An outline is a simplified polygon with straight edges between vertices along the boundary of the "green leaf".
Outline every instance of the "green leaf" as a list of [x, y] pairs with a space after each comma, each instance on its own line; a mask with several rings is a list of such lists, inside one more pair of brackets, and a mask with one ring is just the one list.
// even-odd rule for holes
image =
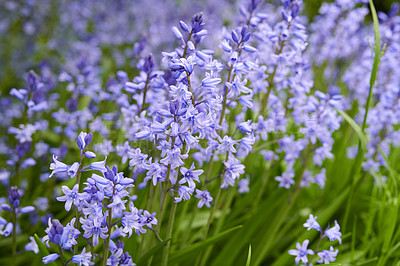
[[379, 28], [379, 23], [375, 7], [372, 0], [369, 1], [372, 15], [374, 28], [375, 38], [375, 49], [374, 53], [375, 53], [374, 59], [372, 73], [371, 71], [370, 83], [371, 91], [376, 79], [378, 70], [381, 58], [381, 44]]
[[168, 243], [172, 238], [172, 237], [169, 238], [161, 242], [151, 249], [146, 253], [142, 256], [140, 257], [137, 263], [139, 265], [143, 265], [156, 253]]
[[389, 170], [390, 176], [392, 179], [394, 185], [396, 196], [398, 191], [397, 182], [397, 178], [398, 176], [395, 170], [392, 168], [388, 159], [379, 145], [378, 144], [378, 148], [385, 161], [387, 165], [387, 169]]
[[223, 232], [215, 236], [209, 238], [199, 243], [195, 244], [188, 248], [171, 254], [169, 259], [168, 264], [173, 264], [181, 261], [191, 256], [197, 255], [198, 251], [216, 242], [221, 240], [231, 233], [237, 230], [242, 228], [242, 224], [238, 226], [234, 227]]
[[[34, 238], [36, 243], [38, 246], [39, 251], [40, 253], [43, 257], [48, 255], [50, 254], [47, 248], [42, 242], [40, 238], [39, 238], [37, 234], [34, 234]], [[47, 264], [50, 265], [57, 266], [57, 264], [53, 262]]]
[[379, 23], [375, 8], [373, 3], [372, 0], [370, 0], [370, 6], [373, 20], [375, 37], [375, 45], [374, 56], [373, 67], [371, 72], [370, 81], [370, 85], [368, 97], [367, 102], [365, 108], [365, 112], [362, 127], [362, 131], [364, 132], [366, 126], [366, 122], [370, 105], [371, 105], [373, 93], [373, 87], [375, 83], [378, 71], [382, 53], [381, 48], [381, 43], [379, 29]]
[[249, 245], [249, 249], [246, 263], [246, 266], [250, 266], [251, 258], [251, 245]]
[[362, 145], [363, 149], [365, 149], [367, 141], [367, 139], [362, 129], [348, 114], [343, 111], [339, 109], [336, 109], [339, 114], [345, 119], [357, 134]]

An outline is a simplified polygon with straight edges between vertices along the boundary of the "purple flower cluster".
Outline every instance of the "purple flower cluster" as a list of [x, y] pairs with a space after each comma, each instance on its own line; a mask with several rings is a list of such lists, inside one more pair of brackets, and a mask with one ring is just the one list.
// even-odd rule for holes
[[[17, 226], [17, 216], [28, 213], [32, 224], [44, 223], [49, 225], [42, 240], [53, 253], [43, 258], [43, 263], [64, 259], [64, 251], [74, 264], [89, 265], [102, 261], [103, 265], [132, 265], [134, 260], [125, 249], [123, 238], [138, 237], [151, 230], [159, 241], [166, 210], [171, 210], [167, 231], [173, 227], [176, 206], [192, 204], [210, 213], [206, 235], [215, 213], [222, 207], [220, 199], [226, 189], [243, 194], [253, 190], [253, 184], [263, 184], [267, 189], [292, 190], [294, 195], [299, 190], [325, 189], [329, 159], [334, 159], [334, 146], [343, 122], [341, 111], [357, 110], [354, 121], [363, 122], [370, 84], [367, 78], [371, 73], [373, 56], [366, 35], [373, 36], [373, 28], [364, 24], [369, 11], [365, 0], [337, 0], [322, 4], [318, 14], [311, 22], [301, 14], [305, 6], [302, 0], [284, 0], [265, 3], [259, 0], [240, 1], [237, 13], [229, 1], [179, 1], [136, 1], [134, 9], [129, 1], [62, 1], [55, 7], [50, 0], [21, 2], [5, 1], [0, 3], [0, 34], [11, 31], [21, 26], [25, 36], [15, 46], [0, 43], [0, 50], [10, 51], [10, 68], [22, 77], [21, 69], [34, 65], [35, 69], [24, 74], [24, 85], [9, 90], [0, 97], [0, 126], [7, 132], [0, 141], [0, 156], [6, 158], [1, 166], [0, 181], [8, 190], [8, 204], [2, 201], [1, 209], [9, 213], [0, 219], [0, 234], [6, 237], [21, 231]], [[367, 149], [362, 165], [364, 171], [379, 172], [387, 166], [384, 156], [400, 145], [400, 69], [400, 28], [399, 5], [394, 5], [388, 14], [379, 13], [382, 41], [386, 45], [374, 90], [366, 123]], [[319, 256], [317, 263], [333, 262], [339, 250], [308, 250], [309, 239], [288, 252], [296, 257], [295, 262], [309, 264], [308, 255]], [[330, 241], [342, 241], [339, 224], [323, 231], [311, 214], [304, 227], [319, 231], [322, 239], [326, 236]], [[33, 199], [35, 206], [20, 207], [22, 191], [32, 190], [36, 181], [49, 188], [45, 195]], [[36, 67], [37, 48], [42, 46], [48, 58]], [[33, 236], [24, 248], [38, 253], [38, 244]], [[68, 215], [49, 211], [48, 204], [63, 206]], [[53, 28], [43, 22], [46, 14], [58, 22]], [[358, 147], [348, 147], [348, 157], [355, 157]], [[151, 244], [142, 238], [139, 251]], [[36, 174], [34, 179], [26, 178], [31, 169]], [[6, 68], [0, 65], [0, 81]], [[221, 212], [221, 225], [227, 212]], [[264, 171], [259, 174], [253, 167]]]
[[304, 225], [309, 232], [312, 229], [320, 232], [320, 236], [318, 246], [316, 251], [308, 249], [308, 245], [310, 241], [307, 238], [302, 244], [298, 243], [296, 245], [296, 249], [289, 250], [290, 255], [296, 256], [295, 261], [296, 265], [298, 265], [300, 261], [307, 265], [311, 265], [309, 260], [307, 256], [311, 254], [313, 258], [315, 254], [321, 258], [315, 262], [319, 264], [328, 264], [335, 261], [338, 253], [338, 249], [334, 250], [332, 245], [329, 250], [325, 250], [319, 251], [318, 249], [320, 245], [321, 240], [325, 237], [332, 241], [338, 240], [341, 245], [341, 237], [340, 226], [335, 219], [335, 225], [331, 228], [327, 228], [324, 232], [316, 219], [318, 219], [311, 214]]

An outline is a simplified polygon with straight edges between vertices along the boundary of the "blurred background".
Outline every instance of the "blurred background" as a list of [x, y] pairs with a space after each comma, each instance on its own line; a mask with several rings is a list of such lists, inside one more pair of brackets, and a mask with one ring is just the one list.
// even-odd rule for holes
[[[152, 48], [151, 52], [157, 56], [162, 51], [167, 51], [174, 39], [173, 37], [162, 39], [156, 37], [161, 33], [170, 32], [171, 26], [176, 24], [180, 19], [188, 19], [196, 12], [203, 11], [207, 20], [217, 25], [222, 24], [226, 25], [232, 22], [240, 4], [246, 5], [248, 1], [223, 0], [219, 1], [204, 0], [200, 1], [168, 0], [117, 0], [113, 1], [75, 0], [70, 1], [60, 0], [1, 0], [0, 5], [0, 92], [7, 95], [11, 88], [23, 87], [24, 81], [23, 75], [30, 69], [38, 69], [40, 64], [47, 63], [55, 73], [70, 51], [78, 40], [94, 47], [98, 47], [102, 60], [100, 64], [105, 73], [104, 82], [110, 74], [120, 69], [130, 70], [132, 65], [128, 62], [121, 62], [122, 58], [129, 58], [134, 44], [144, 37], [152, 37], [147, 39], [147, 46]], [[311, 20], [317, 14], [322, 3], [333, 1], [310, 0], [304, 0], [305, 6], [304, 14]], [[400, 0], [374, 0], [377, 11], [387, 12], [394, 3]], [[268, 2], [280, 2], [280, 0], [268, 0]]]

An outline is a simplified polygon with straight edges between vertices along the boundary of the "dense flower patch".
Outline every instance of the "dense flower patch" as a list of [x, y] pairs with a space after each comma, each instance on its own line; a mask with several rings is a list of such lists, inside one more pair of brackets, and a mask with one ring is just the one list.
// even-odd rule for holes
[[[400, 140], [400, 27], [399, 4], [394, 4], [388, 14], [376, 12], [372, 2], [364, 0], [339, 0], [323, 3], [316, 17], [309, 19], [301, 13], [307, 6], [300, 0], [262, 1], [258, 0], [242, 1], [237, 6], [228, 1], [183, 1], [54, 1], [5, 2], [0, 3], [0, 34], [10, 37], [10, 44], [1, 42], [2, 72], [17, 76], [12, 82], [3, 73], [1, 100], [0, 179], [2, 184], [0, 228], [1, 264], [25, 264], [132, 265], [306, 265], [356, 262], [389, 265], [399, 260], [398, 201], [398, 159]], [[300, 231], [302, 222], [307, 230]]]

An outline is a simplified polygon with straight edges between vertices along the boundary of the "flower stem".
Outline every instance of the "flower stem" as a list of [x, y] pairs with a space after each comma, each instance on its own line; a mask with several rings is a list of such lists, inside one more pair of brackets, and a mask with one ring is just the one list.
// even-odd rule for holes
[[[81, 178], [82, 166], [83, 156], [83, 152], [81, 149], [80, 153], [80, 157], [79, 168], [77, 172], [77, 176], [78, 192], [80, 192], [81, 184]], [[78, 224], [79, 226], [79, 218], [80, 214], [78, 210], [78, 208], [76, 208], [75, 218], [75, 223], [74, 227], [79, 229]], [[77, 254], [78, 250], [78, 245], [75, 245], [74, 248], [73, 254]]]
[[16, 265], [16, 252], [17, 248], [16, 243], [16, 213], [14, 207], [12, 209], [12, 221], [13, 225], [12, 240], [12, 249], [13, 265]]
[[[112, 219], [112, 208], [109, 209], [107, 224], [108, 226], [108, 236], [105, 243], [103, 255], [103, 259], [102, 266], [106, 266], [107, 265], [107, 261], [109, 252], [109, 247], [111, 235]], [[114, 183], [113, 190], [113, 196], [115, 193], [115, 185]]]
[[[170, 238], [172, 234], [173, 225], [174, 223], [177, 205], [177, 203], [173, 202], [171, 207], [171, 211], [168, 223], [166, 239]], [[171, 244], [171, 241], [169, 241], [164, 249], [163, 255], [162, 258], [162, 266], [166, 266], [168, 261], [169, 252]]]
[[60, 259], [63, 266], [65, 265], [64, 257], [63, 256], [63, 252], [61, 247], [59, 244], [59, 249]]

